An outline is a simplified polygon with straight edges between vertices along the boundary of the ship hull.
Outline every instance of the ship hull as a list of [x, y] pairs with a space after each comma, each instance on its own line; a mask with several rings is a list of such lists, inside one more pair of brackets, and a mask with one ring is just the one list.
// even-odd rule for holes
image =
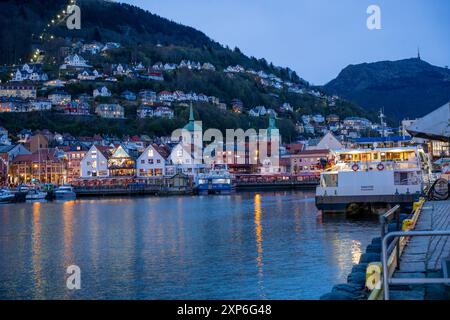
[[316, 196], [316, 207], [323, 212], [338, 213], [342, 212], [343, 213], [351, 211], [351, 205], [369, 206], [373, 208], [388, 208], [398, 204], [405, 207], [412, 206], [413, 203], [418, 200], [420, 194], [400, 194], [398, 195], [365, 195], [343, 196]]

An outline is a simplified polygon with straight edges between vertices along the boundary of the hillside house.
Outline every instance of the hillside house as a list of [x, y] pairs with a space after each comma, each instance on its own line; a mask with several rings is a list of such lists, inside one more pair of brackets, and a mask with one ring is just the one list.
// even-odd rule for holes
[[125, 119], [124, 108], [118, 104], [99, 104], [96, 108], [95, 113], [99, 116], [103, 118], [120, 119]]
[[104, 87], [98, 88], [93, 90], [93, 96], [94, 98], [99, 97], [111, 97], [112, 95], [110, 91], [107, 87], [103, 86]]

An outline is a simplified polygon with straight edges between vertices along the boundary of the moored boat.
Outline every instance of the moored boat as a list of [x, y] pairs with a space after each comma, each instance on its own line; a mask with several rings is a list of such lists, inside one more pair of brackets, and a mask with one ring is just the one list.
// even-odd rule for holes
[[41, 200], [45, 200], [47, 196], [47, 192], [43, 192], [35, 188], [28, 191], [28, 192], [25, 198], [26, 200], [31, 201]]
[[14, 201], [15, 199], [15, 194], [10, 191], [6, 189], [1, 189], [0, 192], [0, 203], [9, 203]]
[[196, 190], [198, 194], [229, 194], [236, 188], [233, 184], [232, 177], [231, 173], [228, 170], [226, 165], [217, 165], [216, 163], [208, 173], [203, 173], [198, 175], [196, 181]]
[[392, 148], [341, 150], [334, 152], [335, 166], [321, 173], [320, 185], [316, 189], [316, 207], [322, 211], [341, 212], [347, 211], [352, 207], [363, 205], [380, 209], [396, 204], [411, 205], [423, 192], [425, 187], [430, 184], [431, 170], [431, 165], [428, 157], [422, 149], [417, 147], [400, 147]]
[[55, 189], [54, 193], [55, 197], [57, 200], [68, 199], [74, 199], [76, 198], [76, 194], [73, 187], [69, 185], [64, 185]]
[[18, 187], [17, 185], [16, 192], [21, 193], [27, 193], [34, 188], [32, 186], [24, 185], [19, 185]]

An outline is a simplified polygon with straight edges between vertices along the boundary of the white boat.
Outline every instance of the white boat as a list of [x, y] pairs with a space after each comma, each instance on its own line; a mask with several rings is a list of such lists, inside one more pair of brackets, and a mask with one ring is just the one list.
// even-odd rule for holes
[[76, 198], [76, 194], [73, 187], [69, 185], [59, 186], [54, 192], [56, 200], [65, 199], [74, 199]]
[[45, 200], [47, 196], [47, 192], [43, 192], [37, 189], [31, 189], [27, 194], [25, 198], [27, 199], [25, 200], [33, 200], [31, 201], [38, 200]]
[[16, 189], [17, 192], [22, 193], [26, 193], [30, 191], [30, 190], [34, 188], [26, 185], [19, 185]]
[[316, 189], [316, 206], [323, 211], [348, 211], [350, 204], [390, 205], [395, 204], [410, 204], [423, 193], [425, 187], [431, 183], [431, 164], [427, 155], [420, 147], [399, 147], [397, 148], [384, 148], [345, 150], [334, 151], [335, 165], [321, 174], [320, 184]]
[[15, 194], [10, 191], [5, 189], [1, 189], [0, 192], [0, 203], [8, 203], [14, 201], [15, 197]]

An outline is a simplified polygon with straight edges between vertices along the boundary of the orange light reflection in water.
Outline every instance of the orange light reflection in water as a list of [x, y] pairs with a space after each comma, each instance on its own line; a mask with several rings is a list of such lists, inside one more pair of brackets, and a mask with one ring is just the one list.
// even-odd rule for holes
[[35, 295], [35, 299], [42, 298], [43, 291], [41, 255], [42, 248], [41, 221], [41, 203], [37, 202], [33, 203], [32, 210], [32, 219], [33, 223], [32, 230], [32, 238], [31, 236], [32, 244], [32, 254], [33, 276], [36, 290]]
[[256, 237], [257, 255], [256, 259], [258, 271], [259, 283], [261, 291], [264, 292], [263, 277], [263, 265], [264, 267], [263, 258], [263, 238], [262, 234], [261, 215], [262, 212], [261, 207], [261, 198], [260, 194], [255, 194], [254, 199], [254, 213], [255, 233]]

